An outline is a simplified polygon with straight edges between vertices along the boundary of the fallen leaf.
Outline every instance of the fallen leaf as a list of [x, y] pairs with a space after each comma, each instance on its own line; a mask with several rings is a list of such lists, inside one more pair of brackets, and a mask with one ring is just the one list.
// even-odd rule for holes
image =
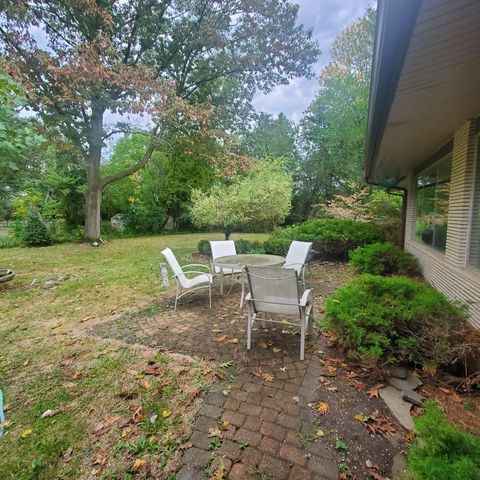
[[97, 425], [95, 429], [94, 434], [97, 438], [109, 431], [114, 424], [119, 420], [119, 416], [112, 416], [105, 421]]
[[149, 419], [151, 424], [154, 424], [158, 418], [158, 414], [157, 416], [156, 414], [151, 416], [150, 417]]
[[224, 463], [222, 459], [220, 459], [220, 464], [214, 472], [212, 478], [212, 480], [223, 480], [225, 475], [225, 467]]
[[367, 393], [369, 397], [369, 399], [371, 399], [375, 398], [379, 399], [379, 388], [377, 387], [373, 387], [373, 388], [367, 391]]
[[300, 400], [299, 396], [293, 396], [292, 399], [293, 401], [298, 403]]
[[326, 390], [331, 392], [335, 392], [334, 393], [338, 391], [338, 388], [334, 386], [330, 386], [325, 388], [327, 389]]
[[221, 431], [225, 431], [228, 430], [230, 423], [229, 421], [225, 420], [223, 420], [218, 426]]
[[217, 334], [222, 332], [221, 331], [220, 329], [213, 329], [212, 332], [213, 333]]
[[280, 349], [276, 347], [274, 347], [273, 349], [272, 347], [272, 351], [275, 353], [277, 353], [281, 352], [281, 349]]
[[325, 435], [324, 431], [320, 429], [319, 428], [316, 432], [316, 436], [319, 437], [324, 437]]
[[11, 410], [11, 405], [9, 404], [4, 404], [4, 408], [3, 406], [4, 412], [7, 412]]
[[29, 365], [29, 360], [28, 359], [23, 362], [23, 366], [25, 367]]
[[378, 470], [379, 468], [379, 466], [375, 463], [368, 459], [367, 458], [366, 463], [367, 468], [372, 469]]
[[234, 337], [234, 338], [229, 339], [227, 342], [228, 343], [232, 344], [236, 344], [239, 343], [239, 339]]
[[367, 385], [364, 382], [356, 381], [355, 380], [353, 381], [349, 384], [355, 388], [355, 389], [360, 391], [365, 389]]
[[163, 418], [169, 418], [167, 417], [171, 416], [171, 411], [167, 410], [163, 410], [161, 415], [162, 415]]
[[408, 430], [404, 432], [403, 438], [407, 443], [411, 443], [414, 439], [416, 435], [414, 431], [412, 430]]
[[64, 382], [62, 385], [66, 388], [72, 388], [77, 386], [77, 383], [73, 382]]
[[65, 463], [67, 463], [70, 461], [73, 454], [73, 447], [70, 447], [60, 455], [60, 456]]
[[148, 389], [152, 386], [151, 385], [148, 381], [143, 381], [141, 384], [142, 387], [146, 389]]
[[284, 374], [287, 370], [287, 367], [280, 367], [280, 371], [284, 372]]
[[210, 427], [208, 430], [208, 434], [206, 435], [210, 438], [216, 437], [221, 438], [222, 438], [222, 433], [219, 427], [217, 426], [215, 427]]
[[275, 378], [274, 375], [266, 373], [264, 373], [263, 376], [262, 376], [265, 381], [269, 382], [273, 382]]
[[132, 428], [131, 427], [127, 427], [123, 429], [121, 433], [121, 438], [125, 438], [129, 436], [132, 432]]
[[34, 431], [30, 428], [25, 430], [21, 433], [21, 438], [26, 438], [32, 434], [33, 432]]
[[147, 464], [147, 460], [142, 458], [139, 458], [135, 460], [130, 468], [130, 471], [135, 472], [137, 472], [145, 468]]
[[54, 324], [51, 328], [52, 330], [55, 329], [56, 329], [62, 326], [62, 323], [60, 322], [58, 322]]
[[149, 367], [145, 369], [144, 369], [143, 373], [146, 375], [149, 375], [160, 376], [164, 374], [164, 370], [163, 368], [158, 366], [153, 366], [155, 367]]
[[330, 407], [328, 403], [323, 402], [319, 402], [315, 407], [315, 409], [320, 415], [324, 415], [329, 411]]
[[367, 417], [362, 414], [358, 414], [354, 416], [354, 420], [355, 419], [363, 423], [363, 422], [367, 421], [369, 417]]

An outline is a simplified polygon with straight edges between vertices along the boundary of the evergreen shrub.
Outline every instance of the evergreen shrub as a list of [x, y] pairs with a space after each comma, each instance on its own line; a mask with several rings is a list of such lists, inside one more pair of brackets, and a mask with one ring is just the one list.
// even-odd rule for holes
[[366, 273], [376, 275], [417, 275], [419, 272], [418, 264], [414, 256], [400, 248], [390, 243], [374, 243], [363, 247], [359, 247], [349, 253], [350, 262], [359, 273]]
[[463, 357], [466, 351], [465, 338], [466, 310], [462, 307], [449, 302], [445, 296], [427, 284], [405, 277], [386, 277], [364, 274], [352, 280], [332, 294], [326, 301], [326, 315], [322, 326], [334, 334], [338, 339], [339, 343], [353, 355], [377, 363], [412, 362], [433, 364], [437, 366], [446, 366], [454, 363]]

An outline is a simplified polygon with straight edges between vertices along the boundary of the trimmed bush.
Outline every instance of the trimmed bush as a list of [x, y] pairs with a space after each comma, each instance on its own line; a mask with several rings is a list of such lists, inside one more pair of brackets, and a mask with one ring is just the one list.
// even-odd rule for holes
[[363, 247], [359, 247], [349, 253], [350, 262], [359, 273], [366, 273], [376, 275], [415, 275], [419, 273], [418, 265], [414, 256], [398, 247], [390, 243], [374, 243]]
[[22, 227], [21, 234], [21, 239], [23, 243], [29, 246], [38, 246], [49, 245], [51, 242], [51, 237], [48, 229], [46, 225], [43, 221], [38, 211], [33, 209], [29, 211]]
[[451, 303], [442, 294], [426, 284], [404, 277], [384, 277], [365, 274], [354, 279], [339, 289], [326, 300], [326, 315], [324, 321], [325, 328], [335, 334], [342, 345], [355, 355], [367, 360], [384, 363], [391, 363], [398, 361], [425, 363], [440, 365], [450, 365], [463, 356], [466, 348], [464, 344], [466, 315], [466, 310]]
[[426, 402], [425, 415], [414, 419], [418, 434], [421, 438], [421, 442], [417, 442], [411, 445], [408, 451], [407, 464], [409, 472], [414, 480], [453, 480], [480, 479], [480, 438], [463, 431], [447, 421], [439, 406], [432, 402]]
[[206, 255], [211, 255], [211, 248], [210, 244], [208, 240], [200, 240], [198, 243], [197, 248], [200, 253]]
[[[257, 241], [252, 242], [252, 241], [241, 239], [235, 241], [235, 246], [237, 254], [254, 253], [266, 253], [262, 243]], [[197, 248], [199, 252], [205, 255], [211, 255], [211, 248], [209, 240], [200, 240], [198, 243]]]
[[235, 245], [237, 253], [238, 254], [262, 253], [266, 253], [262, 243], [257, 241], [252, 242], [252, 241], [241, 239], [235, 241]]
[[309, 241], [313, 243], [312, 248], [323, 257], [347, 259], [347, 255], [349, 251], [361, 246], [376, 242], [381, 242], [385, 240], [385, 236], [383, 230], [379, 226], [372, 223], [362, 222], [357, 222], [348, 219], [322, 218], [324, 219], [311, 220], [298, 225], [281, 229], [277, 229], [265, 243], [265, 248], [267, 253], [282, 255], [286, 254], [292, 240]]

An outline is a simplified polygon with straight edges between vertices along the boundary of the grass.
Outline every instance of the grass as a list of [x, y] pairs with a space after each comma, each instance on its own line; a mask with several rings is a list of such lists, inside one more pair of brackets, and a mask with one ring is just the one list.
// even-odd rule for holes
[[472, 434], [462, 431], [447, 420], [439, 406], [432, 402], [427, 402], [425, 415], [416, 418], [415, 422], [421, 441], [413, 444], [408, 451], [407, 464], [410, 478], [416, 480], [453, 480], [480, 479], [480, 440]]
[[[84, 244], [67, 244], [38, 248], [13, 248], [0, 251], [1, 267], [15, 269], [16, 279], [0, 287], [0, 383], [7, 406], [5, 434], [0, 440], [0, 479], [30, 479], [98, 478], [143, 478], [168, 476], [178, 447], [185, 439], [189, 421], [197, 394], [207, 389], [212, 376], [211, 367], [202, 361], [175, 354], [159, 354], [153, 349], [137, 347], [89, 336], [89, 331], [95, 323], [112, 314], [128, 311], [135, 315], [145, 311], [155, 314], [159, 307], [154, 301], [160, 293], [158, 264], [164, 261], [159, 251], [169, 245], [183, 264], [192, 262], [191, 255], [200, 239], [222, 239], [221, 234], [187, 234], [116, 240], [98, 249]], [[42, 288], [46, 279], [69, 274], [74, 276], [55, 289]], [[161, 366], [166, 371], [160, 376], [145, 375], [142, 371], [150, 365]], [[241, 234], [235, 237], [262, 241], [266, 235]], [[52, 409], [56, 414], [44, 419], [41, 414]], [[112, 427], [100, 429], [113, 420]]]

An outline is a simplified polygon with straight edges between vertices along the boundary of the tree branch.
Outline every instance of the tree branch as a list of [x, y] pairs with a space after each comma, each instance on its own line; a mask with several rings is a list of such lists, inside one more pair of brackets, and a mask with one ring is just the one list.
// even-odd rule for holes
[[[142, 168], [147, 164], [151, 157], [156, 147], [156, 146], [152, 139], [142, 159], [133, 165], [121, 171], [105, 177], [101, 179], [101, 184], [102, 188], [109, 184], [122, 179], [134, 173]], [[152, 133], [152, 136], [156, 136], [159, 130], [159, 126], [157, 126]]]

